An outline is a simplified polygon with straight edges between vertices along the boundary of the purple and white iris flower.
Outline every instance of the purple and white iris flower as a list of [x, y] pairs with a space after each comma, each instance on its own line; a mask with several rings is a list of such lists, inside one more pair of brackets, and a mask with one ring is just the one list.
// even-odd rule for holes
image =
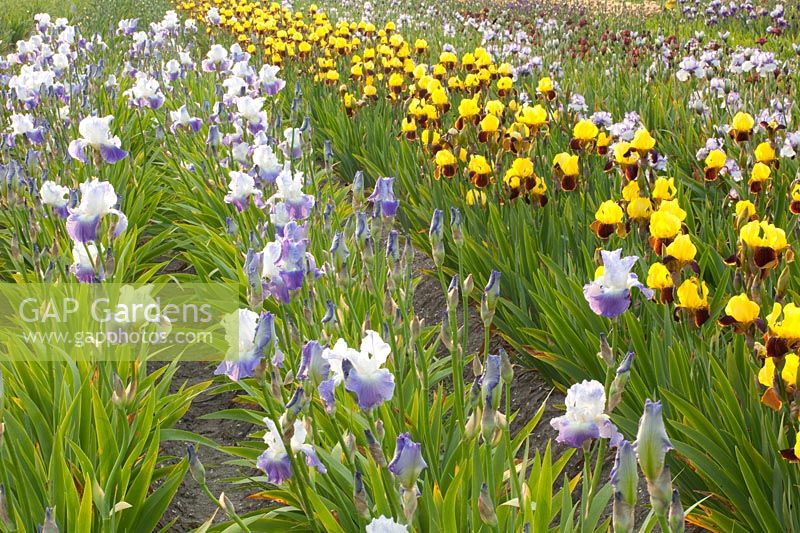
[[245, 142], [236, 142], [234, 141], [231, 148], [231, 155], [234, 160], [242, 165], [246, 165], [248, 157], [250, 153], [250, 145]]
[[129, 36], [136, 32], [139, 20], [140, 19], [124, 19], [119, 21], [117, 29], [117, 34]]
[[72, 249], [73, 263], [70, 267], [70, 271], [74, 274], [77, 280], [82, 283], [90, 283], [100, 281], [100, 277], [96, 271], [95, 265], [98, 265], [98, 247], [93, 243], [85, 243], [75, 242]]
[[253, 376], [257, 368], [264, 356], [264, 352], [270, 343], [276, 341], [274, 326], [274, 316], [268, 312], [256, 313], [248, 309], [239, 309], [238, 311], [225, 316], [222, 323], [225, 330], [225, 338], [229, 347], [224, 361], [219, 364], [214, 373], [216, 375], [225, 375], [234, 381]]
[[113, 215], [117, 218], [111, 233], [112, 238], [118, 237], [127, 227], [128, 222], [126, 216], [116, 208], [118, 198], [112, 185], [106, 181], [99, 181], [95, 178], [80, 185], [80, 202], [75, 208], [70, 208], [66, 223], [67, 230], [71, 238], [77, 242], [84, 243], [97, 240], [98, 236], [98, 229], [102, 218], [107, 215]]
[[44, 140], [43, 132], [41, 127], [37, 128], [29, 115], [21, 114], [12, 114], [10, 118], [11, 126], [10, 125], [11, 132], [10, 134], [12, 138], [19, 136], [25, 136], [32, 144], [41, 144]]
[[110, 124], [114, 117], [110, 115], [104, 117], [89, 116], [81, 120], [78, 127], [81, 138], [72, 141], [67, 149], [72, 158], [83, 163], [87, 162], [86, 147], [98, 150], [103, 160], [108, 163], [114, 163], [126, 157], [128, 153], [120, 148], [121, 142], [118, 136], [112, 136], [110, 129]]
[[621, 248], [613, 251], [601, 251], [603, 262], [602, 273], [592, 282], [584, 286], [584, 295], [592, 310], [599, 315], [611, 318], [619, 316], [628, 309], [631, 303], [630, 288], [637, 287], [647, 299], [652, 298], [654, 292], [643, 285], [638, 279], [637, 275], [630, 272], [637, 261], [638, 256], [631, 256], [621, 257]]
[[284, 205], [288, 216], [293, 220], [303, 220], [308, 218], [315, 203], [315, 196], [303, 193], [302, 188], [304, 186], [305, 180], [303, 172], [292, 172], [290, 165], [286, 163], [281, 171], [277, 176], [275, 181], [278, 191], [266, 202], [276, 208], [280, 205]]
[[388, 466], [388, 470], [397, 477], [403, 489], [410, 490], [415, 489], [417, 481], [421, 472], [428, 466], [422, 456], [422, 447], [420, 443], [413, 442], [409, 433], [404, 433], [397, 436], [395, 454]]
[[229, 70], [232, 65], [232, 61], [228, 59], [228, 50], [220, 44], [213, 44], [209, 50], [205, 58], [202, 62], [202, 70], [206, 72], [224, 72]]
[[249, 96], [241, 96], [236, 99], [236, 105], [239, 116], [246, 120], [249, 132], [255, 134], [265, 130], [267, 123], [267, 117], [266, 113], [263, 109], [265, 98], [253, 98]]
[[165, 99], [160, 87], [159, 82], [155, 79], [140, 73], [137, 77], [136, 81], [132, 87], [123, 93], [129, 100], [131, 106], [142, 108], [148, 107], [155, 110], [160, 108], [163, 104]]
[[303, 142], [302, 129], [296, 128], [287, 128], [284, 132], [284, 140], [278, 146], [287, 158], [296, 159], [300, 158], [303, 153], [302, 148]]
[[567, 414], [551, 419], [551, 426], [558, 431], [557, 441], [573, 448], [581, 448], [591, 440], [599, 438], [609, 438], [611, 446], [617, 446], [623, 438], [604, 411], [606, 406], [606, 395], [603, 385], [596, 380], [585, 381], [572, 385], [568, 390], [565, 401]]
[[266, 183], [274, 183], [277, 177], [283, 169], [283, 167], [277, 158], [271, 146], [266, 144], [262, 144], [257, 146], [253, 149], [252, 158], [258, 177]]
[[359, 350], [351, 349], [343, 339], [339, 339], [332, 349], [325, 349], [322, 356], [327, 359], [334, 374], [334, 384], [344, 383], [345, 389], [355, 394], [359, 407], [363, 410], [368, 410], [376, 407], [393, 397], [395, 385], [394, 377], [388, 369], [382, 368], [391, 352], [390, 346], [383, 341], [378, 333], [368, 329]]
[[248, 206], [248, 199], [252, 196], [256, 207], [261, 208], [265, 205], [262, 198], [262, 192], [255, 187], [255, 179], [250, 175], [246, 173], [235, 171], [229, 173], [230, 178], [228, 194], [224, 198], [224, 202], [232, 204], [236, 207], [237, 211], [242, 212]]
[[384, 217], [391, 217], [395, 216], [399, 204], [393, 191], [393, 187], [394, 177], [384, 177], [378, 179], [373, 193], [369, 196], [368, 200], [372, 202], [377, 212]]
[[267, 293], [285, 303], [290, 303], [290, 291], [301, 289], [306, 272], [306, 255], [307, 239], [300, 239], [280, 238], [275, 241], [268, 243], [261, 253], [262, 267], [261, 275], [264, 282], [264, 289]]
[[285, 80], [277, 77], [280, 67], [266, 64], [261, 67], [258, 76], [264, 95], [274, 96], [284, 88], [286, 84]]
[[408, 529], [406, 525], [401, 524], [392, 519], [382, 515], [373, 519], [365, 528], [365, 533], [408, 533]]
[[218, 7], [213, 7], [208, 10], [205, 20], [210, 26], [215, 26], [221, 24], [221, 18]]
[[172, 82], [176, 81], [181, 75], [182, 71], [182, 67], [180, 62], [175, 59], [171, 59], [165, 63], [163, 71], [163, 77]]
[[187, 130], [193, 132], [198, 132], [202, 125], [201, 119], [191, 116], [188, 111], [186, 105], [182, 105], [177, 111], [170, 111], [171, 124], [170, 129], [174, 133], [178, 130]]
[[69, 200], [70, 189], [64, 186], [59, 185], [52, 181], [46, 181], [42, 183], [39, 194], [42, 204], [51, 206], [56, 213], [62, 218], [66, 218], [69, 215], [67, 207]]
[[[264, 439], [267, 449], [257, 458], [257, 467], [265, 473], [269, 482], [275, 485], [279, 485], [292, 477], [293, 473], [290, 459], [279, 428], [274, 421], [265, 416], [264, 421], [267, 427]], [[293, 433], [289, 443], [292, 453], [302, 452], [305, 456], [307, 465], [316, 468], [322, 475], [328, 471], [319, 459], [313, 446], [306, 442], [308, 432], [302, 419], [296, 419], [293, 425]], [[283, 425], [283, 420], [279, 421]]]

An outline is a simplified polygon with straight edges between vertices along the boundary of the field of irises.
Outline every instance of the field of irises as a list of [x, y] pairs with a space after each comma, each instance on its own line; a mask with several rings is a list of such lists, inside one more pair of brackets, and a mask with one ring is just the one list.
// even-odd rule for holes
[[[169, 531], [460, 532], [687, 531], [800, 533], [800, 266], [793, 261], [800, 213], [800, 109], [794, 99], [800, 80], [800, 17], [795, 6], [771, 0], [668, 0], [660, 2], [398, 0], [393, 2], [210, 0], [86, 1], [52, 14], [7, 10], [0, 22], [0, 297], [0, 382], [0, 531]], [[218, 318], [212, 357], [201, 357], [191, 344], [166, 358], [160, 348], [97, 338], [63, 342], [20, 334], [33, 321], [44, 334], [58, 312], [44, 305], [9, 311], [10, 295], [119, 294], [133, 306], [159, 303], [156, 317], [113, 319], [126, 332], [169, 334], [177, 329], [151, 291], [194, 289], [196, 298], [232, 287], [231, 310]], [[201, 419], [248, 428], [244, 439], [221, 442], [186, 425], [209, 397], [231, 398], [230, 406], [202, 411]], [[555, 391], [542, 406], [512, 410], [512, 395], [527, 397], [517, 377], [533, 370]], [[210, 503], [208, 516], [194, 525], [173, 516], [179, 492], [189, 484]], [[440, 306], [426, 322], [414, 305], [423, 278], [434, 278]], [[237, 475], [222, 477], [204, 461], [213, 451]]]

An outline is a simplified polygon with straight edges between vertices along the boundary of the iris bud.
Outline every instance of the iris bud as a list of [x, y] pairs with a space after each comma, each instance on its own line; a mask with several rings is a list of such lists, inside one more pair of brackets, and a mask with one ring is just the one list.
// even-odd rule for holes
[[189, 466], [189, 471], [193, 479], [199, 484], [204, 485], [205, 483], [205, 470], [203, 465], [199, 459], [193, 444], [187, 445], [187, 450]]
[[472, 275], [470, 272], [464, 280], [462, 284], [462, 289], [466, 297], [470, 296], [474, 288], [474, 280]]
[[504, 383], [509, 384], [512, 382], [514, 373], [513, 368], [508, 353], [502, 348], [499, 349], [500, 360], [500, 364], [501, 376]]
[[219, 497], [219, 503], [221, 508], [230, 516], [235, 514], [235, 508], [233, 504], [230, 499], [226, 496], [224, 492], [222, 492]]
[[59, 529], [55, 521], [53, 514], [53, 510], [50, 506], [45, 509], [45, 518], [44, 522], [39, 529], [40, 533], [58, 533]]
[[355, 174], [353, 180], [351, 191], [352, 191], [353, 202], [356, 206], [360, 205], [363, 200], [364, 192], [364, 175], [363, 171], [358, 170]]
[[670, 533], [683, 533], [685, 529], [684, 513], [677, 488], [672, 491], [672, 499], [669, 511], [668, 521], [669, 525]]
[[478, 507], [479, 515], [482, 521], [489, 526], [493, 526], [497, 524], [497, 518], [494, 505], [489, 494], [487, 485], [484, 481], [481, 488], [478, 500]]
[[421, 332], [422, 323], [419, 318], [415, 315], [412, 320], [410, 329], [411, 333], [411, 342], [414, 343], [418, 339]]
[[367, 440], [368, 444], [368, 448], [372, 457], [375, 462], [379, 467], [383, 467], [387, 466], [387, 462], [385, 456], [379, 443], [376, 441], [374, 436], [370, 430], [365, 430], [365, 436]]
[[641, 469], [649, 484], [656, 483], [665, 467], [666, 452], [673, 448], [667, 435], [662, 416], [662, 410], [661, 401], [653, 402], [647, 398], [644, 413], [640, 420], [637, 434], [636, 447], [637, 455]]
[[634, 356], [634, 352], [628, 352], [617, 370], [616, 375], [611, 385], [610, 390], [607, 409], [607, 412], [610, 413], [618, 406], [621, 400], [623, 392], [630, 375], [630, 370]]
[[441, 268], [445, 257], [445, 251], [443, 239], [443, 213], [441, 209], [436, 209], [433, 214], [429, 231], [429, 238], [434, 262], [437, 268]]
[[418, 490], [416, 487], [409, 489], [401, 487], [401, 502], [405, 518], [408, 523], [411, 523], [417, 507]]
[[493, 270], [485, 287], [481, 303], [481, 317], [485, 327], [488, 327], [493, 319], [497, 303], [500, 293], [500, 280], [501, 276], [500, 272]]
[[9, 514], [8, 510], [8, 506], [5, 488], [3, 484], [0, 484], [0, 520], [4, 526], [9, 529], [12, 523]]
[[776, 289], [776, 300], [781, 298], [785, 295], [791, 276], [788, 265], [786, 265], [781, 272], [777, 282]]
[[600, 333], [600, 350], [597, 355], [610, 367], [614, 366], [615, 362], [612, 348], [609, 344], [605, 333]]
[[451, 334], [448, 314], [443, 312], [443, 318], [441, 327], [440, 332], [440, 338], [443, 344], [447, 350], [452, 350], [454, 345]]
[[451, 228], [452, 236], [454, 244], [458, 247], [462, 247], [464, 243], [464, 239], [462, 227], [462, 217], [460, 211], [454, 207], [450, 207], [451, 222]]
[[612, 507], [612, 521], [614, 533], [631, 533], [634, 531], [635, 523], [634, 507], [625, 502], [620, 492], [615, 492]]
[[366, 493], [364, 489], [363, 481], [361, 472], [357, 471], [356, 470], [354, 484], [354, 505], [357, 512], [361, 517], [368, 518], [369, 516], [369, 510], [366, 498]]
[[647, 487], [653, 511], [656, 516], [665, 517], [672, 501], [672, 486], [671, 475], [669, 467], [665, 466], [657, 479], [653, 482], [648, 480]]
[[458, 290], [459, 286], [458, 279], [458, 275], [454, 275], [449, 286], [447, 294], [447, 306], [448, 312], [453, 312], [457, 309], [458, 303]]

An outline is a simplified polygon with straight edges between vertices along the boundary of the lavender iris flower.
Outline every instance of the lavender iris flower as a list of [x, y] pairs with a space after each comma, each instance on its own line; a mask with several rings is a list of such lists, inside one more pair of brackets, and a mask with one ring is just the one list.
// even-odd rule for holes
[[603, 265], [603, 273], [592, 282], [584, 286], [584, 295], [592, 310], [599, 315], [611, 318], [618, 316], [627, 310], [631, 303], [630, 288], [637, 287], [647, 299], [652, 298], [653, 291], [645, 287], [638, 279], [637, 275], [630, 272], [638, 259], [638, 256], [631, 256], [621, 257], [621, 249], [613, 251], [602, 251]]
[[378, 179], [373, 193], [369, 196], [368, 200], [376, 206], [376, 210], [382, 217], [391, 217], [395, 216], [399, 204], [393, 191], [393, 187], [394, 177], [384, 177]]
[[420, 473], [428, 466], [422, 456], [422, 447], [420, 443], [416, 443], [412, 441], [409, 433], [398, 434], [394, 456], [388, 467], [389, 471], [397, 477], [402, 487], [407, 490], [414, 489]]
[[224, 47], [218, 44], [211, 45], [211, 47], [205, 58], [202, 62], [202, 70], [206, 72], [225, 72], [231, 69], [232, 62], [228, 57], [228, 50]]
[[264, 292], [285, 303], [290, 302], [290, 292], [301, 288], [308, 273], [318, 277], [322, 272], [315, 268], [316, 262], [311, 254], [307, 250], [308, 242], [305, 226], [301, 226], [292, 220], [283, 228], [282, 235], [274, 241], [267, 244], [256, 260], [261, 266], [261, 274]]
[[302, 136], [303, 130], [296, 128], [287, 128], [284, 132], [284, 140], [278, 146], [287, 158], [296, 159], [300, 158], [302, 154], [303, 137]]
[[323, 356], [323, 347], [316, 341], [309, 341], [303, 346], [300, 366], [297, 372], [297, 378], [301, 381], [310, 380], [312, 384], [320, 383], [330, 375], [330, 364]]

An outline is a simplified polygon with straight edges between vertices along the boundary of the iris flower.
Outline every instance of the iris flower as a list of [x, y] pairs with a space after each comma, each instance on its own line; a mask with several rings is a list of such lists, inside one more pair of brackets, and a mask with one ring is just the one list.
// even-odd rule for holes
[[393, 187], [394, 177], [384, 177], [377, 180], [373, 193], [369, 196], [368, 200], [373, 203], [377, 212], [384, 217], [391, 217], [395, 216], [399, 204], [393, 191]]
[[284, 140], [278, 146], [287, 158], [296, 159], [301, 158], [303, 151], [302, 152], [303, 143], [302, 130], [297, 128], [287, 128], [284, 132]]
[[170, 128], [173, 133], [179, 130], [187, 129], [192, 132], [198, 132], [202, 125], [202, 122], [200, 118], [190, 116], [186, 105], [182, 105], [177, 111], [170, 111], [171, 124]]
[[101, 219], [107, 215], [114, 215], [117, 219], [112, 232], [112, 237], [116, 238], [126, 229], [128, 222], [126, 217], [122, 212], [115, 208], [118, 200], [117, 196], [112, 185], [106, 181], [101, 182], [96, 179], [80, 184], [80, 203], [74, 208], [70, 208], [66, 223], [68, 233], [74, 241], [83, 243], [98, 240], [97, 232]]
[[216, 375], [225, 375], [235, 381], [254, 375], [255, 370], [263, 358], [266, 347], [276, 340], [274, 325], [274, 316], [268, 312], [264, 312], [260, 315], [248, 309], [239, 309], [238, 311], [227, 315], [223, 318], [223, 324], [225, 331], [225, 338], [229, 347], [224, 361], [219, 364], [214, 373]]
[[388, 518], [382, 515], [373, 519], [370, 523], [366, 525], [365, 533], [408, 533], [408, 529], [406, 525], [401, 524], [390, 518]]
[[242, 212], [247, 206], [248, 200], [252, 195], [254, 204], [259, 208], [263, 208], [265, 205], [262, 199], [262, 192], [255, 187], [255, 181], [253, 177], [246, 173], [235, 171], [229, 173], [230, 178], [228, 194], [224, 198], [224, 202], [232, 204], [236, 207], [237, 211]]
[[280, 173], [283, 167], [278, 160], [271, 146], [267, 144], [262, 144], [255, 147], [252, 154], [252, 160], [255, 167], [256, 175], [262, 180], [267, 183], [274, 183], [277, 177]]
[[232, 61], [228, 57], [228, 51], [222, 46], [218, 44], [213, 44], [209, 50], [205, 58], [202, 62], [202, 69], [206, 72], [224, 72], [229, 70], [232, 65]]
[[159, 109], [163, 104], [165, 99], [160, 87], [159, 82], [155, 79], [140, 73], [132, 87], [123, 93], [128, 98], [131, 105], [140, 108], [148, 107], [152, 109]]
[[303, 172], [292, 172], [290, 165], [286, 163], [281, 171], [276, 178], [276, 184], [278, 189], [277, 193], [270, 198], [267, 203], [276, 207], [280, 204], [284, 205], [288, 216], [293, 220], [302, 220], [308, 218], [315, 203], [315, 196], [303, 193], [302, 188], [305, 184], [305, 180]]
[[283, 236], [278, 236], [275, 241], [269, 242], [262, 251], [254, 256], [252, 268], [261, 272], [264, 291], [284, 303], [289, 303], [291, 292], [301, 288], [306, 275], [311, 272], [318, 276], [313, 256], [307, 252], [308, 240], [306, 236], [305, 226], [299, 226], [294, 222], [290, 222], [283, 229]]
[[259, 80], [264, 94], [270, 96], [274, 96], [284, 88], [286, 83], [283, 79], [276, 77], [280, 67], [271, 65], [263, 65], [259, 72]]
[[70, 266], [70, 270], [75, 276], [78, 281], [84, 283], [90, 283], [100, 280], [100, 274], [96, 272], [95, 268], [98, 258], [98, 247], [93, 243], [73, 243], [72, 255], [74, 263]]
[[584, 295], [591, 308], [596, 314], [611, 318], [618, 316], [627, 310], [631, 303], [630, 288], [637, 287], [647, 299], [652, 298], [653, 291], [645, 287], [638, 279], [637, 275], [630, 272], [638, 259], [638, 256], [631, 256], [621, 257], [621, 249], [613, 251], [602, 251], [603, 267], [602, 272], [595, 280], [584, 286]]
[[[290, 460], [280, 430], [274, 421], [265, 416], [264, 421], [267, 426], [267, 430], [264, 436], [264, 441], [267, 446], [266, 450], [257, 458], [257, 467], [265, 472], [270, 483], [278, 485], [291, 478], [293, 474]], [[294, 420], [292, 436], [289, 443], [292, 453], [302, 452], [306, 459], [306, 464], [317, 469], [323, 475], [327, 470], [318, 457], [314, 447], [306, 442], [308, 434], [303, 419]]]
[[378, 333], [368, 329], [359, 350], [351, 349], [342, 338], [337, 341], [332, 349], [325, 349], [322, 356], [327, 359], [334, 374], [334, 384], [344, 383], [345, 389], [355, 394], [360, 408], [364, 410], [371, 409], [392, 398], [395, 386], [394, 377], [388, 369], [382, 368], [391, 352], [390, 346], [383, 341]]
[[105, 117], [88, 116], [80, 121], [79, 128], [80, 138], [71, 142], [68, 148], [71, 158], [86, 163], [86, 147], [98, 150], [103, 160], [108, 163], [114, 163], [126, 157], [128, 153], [120, 148], [121, 144], [119, 137], [112, 136], [110, 130], [110, 123], [114, 117], [109, 115]]
[[10, 118], [11, 126], [11, 137], [24, 136], [33, 144], [41, 144], [44, 140], [43, 132], [41, 127], [36, 127], [30, 116], [23, 114], [12, 114]]
[[600, 438], [609, 438], [611, 446], [617, 446], [623, 438], [604, 411], [606, 406], [606, 395], [602, 384], [596, 380], [585, 381], [573, 385], [568, 389], [565, 401], [567, 414], [551, 419], [551, 426], [558, 431], [557, 441], [573, 448], [580, 448], [590, 440]]
[[67, 207], [69, 200], [70, 189], [64, 186], [59, 185], [52, 181], [44, 181], [40, 189], [39, 194], [42, 204], [51, 206], [56, 213], [62, 218], [67, 218], [69, 213]]
[[420, 474], [428, 466], [422, 456], [422, 447], [420, 443], [416, 443], [411, 440], [409, 432], [398, 435], [394, 457], [388, 466], [389, 471], [397, 477], [402, 487], [407, 490], [411, 490], [415, 488], [417, 480]]

